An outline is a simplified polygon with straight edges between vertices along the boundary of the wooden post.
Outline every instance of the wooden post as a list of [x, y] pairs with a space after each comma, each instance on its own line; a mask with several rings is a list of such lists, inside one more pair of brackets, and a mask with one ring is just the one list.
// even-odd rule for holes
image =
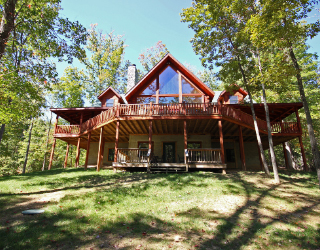
[[243, 136], [242, 132], [242, 128], [239, 124], [239, 141], [240, 153], [242, 165], [242, 170], [246, 170], [245, 154], [244, 147]]
[[[79, 166], [80, 151], [80, 147], [81, 139], [79, 135], [77, 145], [76, 159], [75, 166], [77, 169]], [[83, 113], [81, 113], [80, 121], [80, 125], [79, 128], [81, 129], [83, 117]]]
[[67, 162], [68, 158], [69, 148], [70, 144], [68, 142], [67, 146], [65, 158], [64, 164], [64, 168], [68, 167], [67, 166]]
[[80, 147], [81, 139], [82, 138], [78, 137], [77, 147], [76, 156], [75, 167], [78, 168], [79, 166], [80, 151]]
[[308, 167], [307, 169], [307, 163], [305, 153], [303, 144], [302, 140], [302, 136], [299, 136], [299, 140], [301, 151], [302, 156], [303, 160], [304, 168], [303, 166], [304, 171], [307, 171]]
[[225, 157], [224, 152], [223, 137], [222, 124], [222, 120], [218, 120], [219, 132], [220, 142], [221, 154], [221, 158], [222, 164], [225, 164]]
[[188, 167], [189, 169], [188, 162], [186, 156], [185, 150], [186, 152], [187, 148], [187, 122], [188, 121], [184, 120], [184, 159], [186, 166], [186, 170], [188, 173]]
[[88, 135], [87, 147], [86, 152], [86, 158], [85, 162], [84, 169], [87, 170], [88, 160], [89, 154], [90, 144], [91, 136], [91, 132], [89, 132]]
[[[55, 137], [52, 145], [52, 149], [51, 151], [49, 163], [48, 170], [50, 170], [52, 166], [52, 164], [54, 153], [56, 143], [56, 139]], [[57, 114], [56, 119], [54, 133], [56, 133], [56, 131], [58, 123], [59, 116]]]
[[149, 120], [149, 150], [152, 150], [152, 120]]
[[[115, 149], [114, 162], [117, 162], [118, 148], [119, 138], [119, 134], [120, 122], [121, 121], [117, 120], [116, 127], [116, 132], [115, 145]], [[116, 168], [113, 168], [114, 171], [116, 171]]]
[[285, 163], [286, 169], [289, 169], [288, 156], [286, 151], [286, 147], [284, 142], [282, 143], [283, 147], [283, 151], [285, 160]]
[[103, 148], [104, 141], [103, 138], [103, 127], [101, 127], [100, 130], [99, 146], [97, 161], [97, 171], [100, 171], [101, 161], [102, 159], [103, 161], [103, 150], [102, 152]]

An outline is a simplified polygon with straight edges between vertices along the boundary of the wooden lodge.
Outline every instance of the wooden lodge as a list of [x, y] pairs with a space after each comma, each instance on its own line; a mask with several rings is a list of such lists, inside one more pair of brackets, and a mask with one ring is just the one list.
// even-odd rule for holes
[[[177, 170], [188, 171], [192, 169], [223, 169], [260, 170], [262, 165], [257, 143], [250, 106], [244, 102], [247, 92], [241, 88], [228, 92], [215, 92], [211, 90], [171, 55], [167, 54], [143, 79], [136, 83], [136, 72], [135, 65], [128, 67], [128, 92], [124, 95], [119, 95], [111, 86], [98, 96], [102, 107], [69, 108], [52, 108], [51, 111], [58, 115], [54, 131], [54, 141], [50, 159], [49, 170], [52, 164], [56, 139], [64, 140], [68, 145], [66, 154], [65, 167], [67, 162], [69, 144], [77, 145], [76, 168], [79, 164], [80, 148], [86, 149], [85, 169], [89, 166], [95, 166], [98, 172], [102, 167], [109, 167], [125, 169], [139, 169], [144, 171], [169, 170]], [[275, 145], [283, 144], [285, 161], [288, 165], [288, 158], [285, 152], [284, 142], [299, 137], [304, 164], [307, 166], [301, 137], [302, 133], [298, 112], [303, 103], [269, 103], [269, 107], [273, 141]], [[264, 149], [268, 149], [267, 132], [267, 126], [263, 104], [254, 104], [259, 129]], [[296, 122], [283, 122], [284, 119], [294, 113], [296, 114]], [[57, 125], [59, 116], [68, 121], [71, 125]]]

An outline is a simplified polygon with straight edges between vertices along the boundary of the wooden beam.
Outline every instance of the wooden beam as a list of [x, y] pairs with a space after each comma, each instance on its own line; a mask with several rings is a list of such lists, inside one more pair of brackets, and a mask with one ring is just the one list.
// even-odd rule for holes
[[86, 152], [86, 156], [84, 168], [86, 171], [87, 169], [89, 154], [90, 145], [91, 137], [91, 132], [89, 132], [88, 135], [87, 147]]
[[149, 123], [149, 150], [153, 149], [152, 148], [152, 120], [150, 120]]
[[[114, 162], [117, 162], [118, 149], [119, 137], [119, 132], [120, 122], [121, 121], [117, 120], [116, 127], [116, 132], [115, 145], [115, 149]], [[113, 170], [115, 171], [116, 169], [114, 168]]]
[[240, 153], [242, 165], [242, 170], [246, 170], [245, 152], [244, 149], [243, 137], [242, 132], [242, 128], [239, 124], [239, 141]]
[[68, 167], [67, 166], [67, 162], [68, 158], [69, 148], [70, 144], [68, 143], [67, 145], [65, 159], [64, 164], [64, 168]]
[[56, 143], [56, 139], [55, 137], [52, 145], [52, 150], [51, 151], [49, 163], [48, 170], [50, 170], [52, 166], [52, 164], [54, 153]]
[[97, 171], [100, 171], [101, 161], [103, 158], [103, 151], [102, 153], [104, 141], [103, 136], [103, 127], [101, 127], [100, 130], [99, 146], [97, 161]]
[[299, 140], [301, 151], [302, 156], [304, 165], [303, 167], [304, 171], [307, 171], [307, 163], [305, 153], [303, 144], [302, 140], [302, 136], [299, 136]]
[[218, 121], [219, 131], [220, 142], [221, 154], [221, 158], [222, 164], [225, 164], [225, 157], [224, 152], [223, 137], [222, 124], [222, 120], [220, 120]]
[[[184, 127], [183, 125], [184, 137], [184, 151], [188, 148], [187, 147], [187, 121], [185, 120], [183, 121]], [[187, 160], [186, 157], [185, 152], [184, 152], [184, 156], [185, 164], [187, 164]]]
[[80, 151], [80, 147], [81, 139], [80, 137], [78, 138], [77, 147], [76, 156], [75, 167], [78, 168], [79, 166]]

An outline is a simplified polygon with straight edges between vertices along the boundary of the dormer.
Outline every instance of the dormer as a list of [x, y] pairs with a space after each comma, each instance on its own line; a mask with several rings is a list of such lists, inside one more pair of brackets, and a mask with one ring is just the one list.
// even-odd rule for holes
[[229, 86], [233, 89], [228, 91], [225, 90], [221, 93], [218, 99], [218, 103], [221, 104], [239, 104], [243, 103], [244, 98], [248, 95], [248, 93], [237, 85], [231, 85], [233, 86]]
[[105, 91], [98, 96], [98, 100], [99, 99], [101, 103], [101, 107], [111, 107], [115, 106], [119, 103], [122, 104], [124, 103], [121, 96], [111, 87], [108, 87]]

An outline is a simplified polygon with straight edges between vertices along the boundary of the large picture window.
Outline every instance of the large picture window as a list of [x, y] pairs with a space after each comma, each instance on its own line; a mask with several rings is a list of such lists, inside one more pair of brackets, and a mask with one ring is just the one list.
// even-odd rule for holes
[[205, 100], [203, 99], [204, 94], [191, 83], [188, 79], [181, 75], [182, 74], [173, 68], [175, 67], [167, 66], [159, 75], [155, 75], [153, 79], [149, 85], [140, 93], [136, 100], [137, 103], [146, 104], [150, 103], [150, 102], [159, 104], [172, 103], [183, 103], [181, 102], [190, 103], [201, 103]]

